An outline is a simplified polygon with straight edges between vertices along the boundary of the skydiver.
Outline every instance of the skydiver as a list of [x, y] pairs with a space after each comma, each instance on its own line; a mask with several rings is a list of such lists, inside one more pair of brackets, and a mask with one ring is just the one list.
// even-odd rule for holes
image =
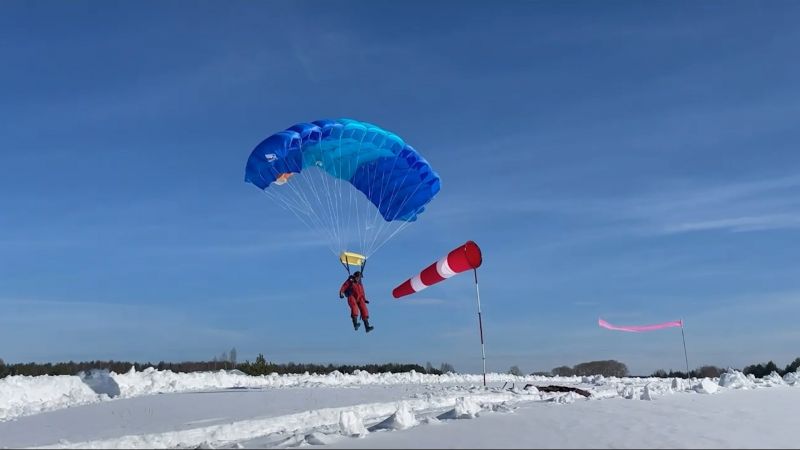
[[365, 296], [364, 288], [362, 282], [362, 272], [356, 271], [344, 282], [339, 291], [339, 297], [343, 298], [347, 295], [348, 304], [350, 308], [352, 321], [354, 330], [358, 330], [361, 324], [358, 321], [359, 311], [365, 325], [365, 331], [368, 333], [375, 328], [369, 324], [369, 313], [366, 304], [369, 303]]

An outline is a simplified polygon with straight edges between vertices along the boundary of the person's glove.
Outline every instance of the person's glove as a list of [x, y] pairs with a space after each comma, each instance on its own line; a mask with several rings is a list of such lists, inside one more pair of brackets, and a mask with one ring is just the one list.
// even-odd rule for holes
[[366, 304], [371, 303], [369, 301], [365, 299], [366, 300], [364, 300]]
[[341, 299], [345, 298], [344, 297], [344, 296], [341, 292], [339, 295], [340, 300]]

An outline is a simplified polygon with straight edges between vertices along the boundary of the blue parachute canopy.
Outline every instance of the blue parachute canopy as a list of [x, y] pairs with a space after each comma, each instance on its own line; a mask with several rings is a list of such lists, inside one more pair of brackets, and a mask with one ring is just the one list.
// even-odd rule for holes
[[[349, 119], [320, 120], [309, 123], [300, 123], [266, 138], [251, 153], [246, 166], [245, 181], [253, 184], [263, 190], [294, 188], [292, 177], [312, 168], [320, 169], [331, 176], [348, 183], [363, 194], [387, 222], [395, 221], [414, 222], [425, 207], [440, 190], [440, 178], [425, 159], [413, 148], [405, 143], [399, 136], [368, 123]], [[311, 192], [302, 194], [304, 199], [325, 194], [317, 192], [317, 187]], [[326, 189], [323, 184], [318, 189]]]

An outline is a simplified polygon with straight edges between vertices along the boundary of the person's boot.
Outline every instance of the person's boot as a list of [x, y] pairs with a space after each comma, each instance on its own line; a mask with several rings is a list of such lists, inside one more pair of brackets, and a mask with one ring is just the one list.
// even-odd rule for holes
[[364, 318], [365, 329], [366, 333], [368, 333], [374, 329], [374, 327], [370, 325], [368, 319], [366, 318]]
[[358, 321], [357, 317], [351, 317], [352, 319], [354, 330], [358, 330], [361, 324]]

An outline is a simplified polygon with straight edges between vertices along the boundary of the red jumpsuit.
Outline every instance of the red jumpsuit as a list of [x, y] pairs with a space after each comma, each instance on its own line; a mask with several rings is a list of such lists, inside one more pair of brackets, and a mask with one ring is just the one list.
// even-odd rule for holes
[[361, 317], [364, 321], [369, 319], [369, 313], [366, 304], [365, 292], [361, 282], [355, 282], [352, 278], [348, 278], [343, 284], [340, 290], [340, 295], [344, 295], [348, 294], [348, 304], [350, 307], [351, 313], [351, 317], [354, 318], [358, 317], [360, 310]]

